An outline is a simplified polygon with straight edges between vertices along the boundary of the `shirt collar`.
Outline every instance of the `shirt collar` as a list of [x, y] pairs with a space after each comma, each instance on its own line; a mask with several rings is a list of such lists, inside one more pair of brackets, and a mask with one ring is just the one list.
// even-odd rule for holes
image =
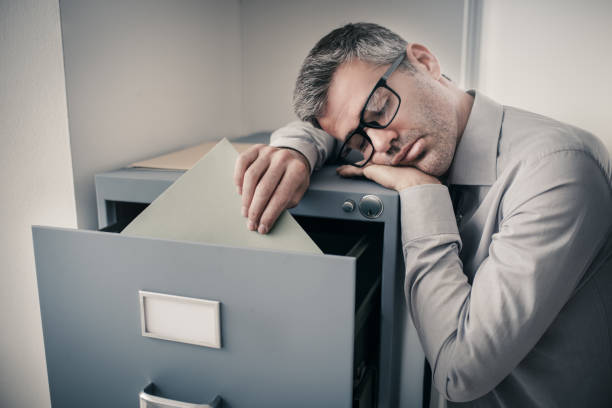
[[447, 183], [462, 185], [490, 185], [494, 183], [497, 177], [497, 153], [503, 115], [503, 107], [499, 104], [481, 93], [471, 90], [469, 92], [475, 99], [465, 129], [455, 152], [454, 158], [448, 173]]

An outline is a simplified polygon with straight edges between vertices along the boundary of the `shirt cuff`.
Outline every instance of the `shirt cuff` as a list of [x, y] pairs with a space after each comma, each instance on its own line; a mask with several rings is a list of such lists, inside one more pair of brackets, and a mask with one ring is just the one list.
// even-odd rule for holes
[[287, 148], [294, 150], [302, 154], [307, 160], [310, 166], [311, 175], [316, 165], [318, 155], [317, 150], [313, 143], [306, 142], [302, 142], [295, 140], [282, 140], [284, 141], [271, 142], [270, 146], [276, 147]]
[[458, 230], [449, 192], [447, 187], [443, 185], [433, 184], [427, 184], [407, 188], [400, 191], [401, 213], [402, 240], [404, 244], [411, 241], [428, 236], [444, 234], [458, 234]]

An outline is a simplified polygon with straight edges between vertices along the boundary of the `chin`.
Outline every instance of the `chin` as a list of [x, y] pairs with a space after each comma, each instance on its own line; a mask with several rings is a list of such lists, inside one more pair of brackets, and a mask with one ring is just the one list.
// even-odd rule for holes
[[437, 155], [433, 152], [429, 152], [425, 151], [421, 157], [411, 164], [412, 166], [417, 168], [427, 174], [435, 177], [439, 177], [445, 174], [450, 166], [451, 161]]

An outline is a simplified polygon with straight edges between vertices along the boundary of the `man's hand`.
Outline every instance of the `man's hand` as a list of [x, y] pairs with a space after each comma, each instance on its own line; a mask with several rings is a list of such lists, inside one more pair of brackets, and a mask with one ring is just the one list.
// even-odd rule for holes
[[283, 210], [297, 205], [309, 186], [310, 174], [310, 166], [307, 160], [302, 154], [290, 149], [273, 147], [266, 145], [258, 144], [243, 152], [238, 158], [235, 165], [234, 180], [239, 192], [242, 196], [242, 215], [248, 217], [247, 226], [249, 230], [265, 234], [270, 230]]
[[360, 168], [348, 165], [341, 166], [337, 169], [337, 173], [344, 177], [352, 177], [363, 176], [387, 188], [396, 190], [398, 192], [406, 188], [423, 184], [441, 184], [438, 179], [425, 173], [418, 169], [411, 167], [396, 167], [387, 165], [369, 164], [364, 167]]

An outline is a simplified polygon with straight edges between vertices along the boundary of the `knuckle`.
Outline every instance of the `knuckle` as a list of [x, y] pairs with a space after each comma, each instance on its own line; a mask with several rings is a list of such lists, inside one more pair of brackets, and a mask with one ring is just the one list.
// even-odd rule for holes
[[285, 160], [291, 158], [292, 156], [291, 150], [289, 149], [279, 149], [276, 154], [278, 157]]
[[259, 208], [258, 207], [255, 203], [251, 203], [247, 213], [249, 219], [253, 220], [258, 218], [260, 214]]
[[292, 165], [293, 163], [302, 161], [295, 155], [299, 154], [290, 149], [284, 148], [280, 148], [275, 154], [275, 159], [284, 164], [288, 167]]
[[250, 186], [244, 184], [243, 188], [243, 192], [241, 196], [241, 199], [243, 206], [249, 206], [251, 202], [252, 198], [252, 194]]
[[248, 159], [243, 153], [237, 158], [235, 167], [237, 171], [238, 170], [242, 168], [246, 167], [247, 161], [248, 163]]
[[296, 206], [299, 202], [299, 198], [297, 194], [293, 191], [289, 192], [290, 191], [284, 191], [284, 196], [282, 201], [284, 204], [284, 208], [292, 208]]
[[254, 185], [249, 178], [245, 177], [244, 180], [242, 188], [243, 188], [243, 192], [242, 197], [243, 197], [243, 201], [247, 201], [251, 199], [250, 198], [254, 189]]
[[291, 166], [293, 170], [300, 173], [301, 174], [307, 171], [308, 167], [304, 161], [305, 160], [297, 159], [291, 162]]
[[250, 180], [254, 179], [257, 174], [257, 170], [254, 166], [250, 166], [245, 172], [244, 175], [245, 181], [246, 179]]
[[291, 170], [297, 174], [301, 175], [300, 176], [304, 175], [308, 173], [308, 168], [304, 162], [300, 160], [296, 161], [291, 162]]
[[262, 156], [268, 157], [272, 154], [274, 153], [277, 148], [267, 145], [261, 145], [261, 147], [259, 151], [259, 154]]
[[247, 149], [239, 154], [238, 159], [241, 160], [249, 160], [251, 157], [256, 156], [257, 152], [257, 150], [256, 146], [252, 146]]
[[271, 196], [273, 191], [273, 190], [270, 186], [266, 184], [264, 185], [260, 184], [257, 188], [256, 193], [257, 197], [259, 197], [265, 200]]

